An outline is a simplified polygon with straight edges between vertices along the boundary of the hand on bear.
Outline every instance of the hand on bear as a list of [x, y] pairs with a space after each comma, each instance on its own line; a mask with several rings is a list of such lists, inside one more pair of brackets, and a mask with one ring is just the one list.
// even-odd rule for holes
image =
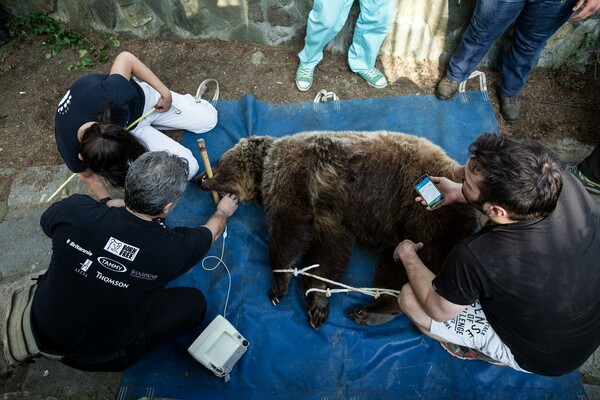
[[410, 256], [416, 255], [417, 251], [421, 250], [424, 246], [422, 242], [416, 243], [412, 242], [411, 240], [406, 239], [398, 244], [394, 251], [393, 257], [396, 262], [401, 261], [405, 259]]
[[222, 213], [228, 218], [234, 214], [238, 207], [238, 200], [235, 194], [226, 193], [219, 202], [217, 206], [217, 211]]

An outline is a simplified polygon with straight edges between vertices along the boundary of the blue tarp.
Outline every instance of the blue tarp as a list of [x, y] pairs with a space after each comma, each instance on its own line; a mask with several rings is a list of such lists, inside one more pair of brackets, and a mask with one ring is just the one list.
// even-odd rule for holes
[[[272, 273], [268, 263], [268, 242], [265, 216], [261, 205], [241, 205], [230, 221], [224, 245], [224, 260], [231, 272], [232, 286], [226, 317], [250, 343], [248, 350], [234, 367], [229, 383], [218, 378], [188, 355], [187, 349], [205, 326], [224, 311], [228, 282], [227, 273], [222, 266], [208, 273], [198, 265], [172, 284], [197, 287], [205, 293], [208, 303], [207, 315], [201, 327], [158, 348], [123, 373], [118, 399], [136, 399], [142, 396], [184, 399], [429, 399], [587, 399], [578, 371], [562, 377], [543, 377], [494, 366], [478, 361], [463, 361], [450, 356], [434, 341], [419, 333], [404, 315], [378, 327], [358, 326], [344, 315], [345, 311], [370, 302], [371, 298], [358, 294], [337, 294], [330, 297], [330, 314], [325, 324], [317, 332], [308, 326], [300, 278], [292, 278], [288, 295], [275, 308], [268, 297]], [[213, 131], [204, 135], [185, 133], [182, 141], [201, 160], [195, 140], [204, 137], [212, 165], [241, 138], [251, 135], [281, 136], [309, 130], [390, 130], [424, 136], [443, 147], [456, 161], [465, 162], [469, 143], [480, 133], [499, 131], [490, 103], [483, 100], [480, 92], [466, 92], [468, 102], [462, 103], [458, 97], [443, 103], [432, 96], [416, 96], [340, 101], [338, 110], [334, 102], [320, 103], [317, 111], [312, 103], [277, 105], [262, 103], [249, 94], [238, 101], [218, 101], [219, 123]], [[215, 209], [211, 194], [190, 185], [183, 198], [167, 219], [169, 226], [196, 226], [205, 222]], [[355, 286], [370, 287], [376, 255], [355, 247], [349, 271], [343, 282]], [[220, 255], [224, 241], [218, 240], [208, 254]], [[206, 260], [206, 267], [215, 266], [216, 260]]]

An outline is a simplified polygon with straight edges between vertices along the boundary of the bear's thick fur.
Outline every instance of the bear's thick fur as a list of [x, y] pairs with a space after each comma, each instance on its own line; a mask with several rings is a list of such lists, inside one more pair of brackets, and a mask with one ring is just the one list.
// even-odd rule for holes
[[[339, 282], [347, 270], [353, 243], [379, 251], [379, 258], [373, 283], [373, 287], [399, 289], [408, 281], [403, 265], [393, 261], [392, 254], [396, 245], [405, 238], [425, 244], [419, 255], [432, 272], [438, 271], [448, 253], [457, 242], [471, 234], [475, 227], [475, 217], [471, 208], [463, 204], [450, 205], [430, 213], [415, 201], [414, 181], [425, 173], [435, 176], [445, 176], [455, 180], [454, 171], [457, 164], [438, 146], [423, 138], [395, 132], [333, 132], [321, 131], [302, 133], [280, 138], [255, 136], [243, 139], [220, 158], [212, 180], [200, 175], [195, 182], [204, 190], [235, 193], [242, 203], [257, 201], [264, 205], [268, 222], [270, 264], [273, 270], [293, 268], [295, 261], [303, 255], [305, 265], [321, 264], [310, 272]], [[395, 297], [382, 295], [373, 304], [348, 312], [349, 317], [359, 324], [375, 325], [389, 321], [400, 313]], [[308, 320], [313, 328], [321, 327], [328, 314], [328, 299], [324, 294], [312, 292], [307, 297]], [[275, 305], [286, 295], [291, 274], [274, 273], [270, 297]], [[319, 280], [303, 276], [303, 288], [326, 288], [326, 284]]]

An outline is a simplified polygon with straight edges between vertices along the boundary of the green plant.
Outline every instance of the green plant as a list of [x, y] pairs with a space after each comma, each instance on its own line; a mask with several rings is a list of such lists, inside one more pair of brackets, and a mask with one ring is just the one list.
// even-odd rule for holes
[[34, 13], [25, 17], [19, 18], [12, 18], [9, 22], [9, 31], [11, 36], [15, 37], [26, 36], [30, 33], [37, 35], [44, 34], [55, 30], [59, 27], [60, 23], [43, 13]]
[[101, 35], [102, 43], [93, 42], [85, 36], [76, 31], [63, 27], [61, 22], [54, 19], [43, 13], [34, 13], [22, 18], [13, 18], [9, 24], [9, 29], [11, 36], [18, 38], [27, 37], [31, 35], [46, 35], [45, 39], [42, 43], [42, 50], [46, 59], [50, 59], [65, 48], [71, 49], [78, 52], [80, 60], [68, 66], [68, 70], [74, 70], [92, 67], [96, 62], [100, 62], [104, 63], [109, 61], [109, 55], [105, 52], [110, 46], [119, 47], [121, 42], [113, 37], [109, 37], [105, 34]]
[[93, 61], [92, 60], [88, 55], [88, 51], [86, 50], [81, 50], [80, 49], [79, 54], [80, 59], [75, 63], [68, 66], [67, 69], [70, 70], [68, 71], [88, 68], [94, 65]]

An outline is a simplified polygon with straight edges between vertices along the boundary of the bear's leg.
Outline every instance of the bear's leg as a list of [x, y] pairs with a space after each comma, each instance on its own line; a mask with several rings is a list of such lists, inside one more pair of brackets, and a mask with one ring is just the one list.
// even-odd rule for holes
[[[305, 253], [309, 247], [311, 238], [311, 231], [308, 219], [290, 221], [289, 215], [284, 216], [274, 215], [269, 215], [269, 257], [270, 265], [273, 270], [284, 269], [292, 269], [297, 258]], [[283, 297], [287, 294], [291, 273], [274, 272], [272, 286], [269, 293], [270, 299], [273, 305], [277, 305]]]
[[[351, 255], [353, 239], [344, 234], [336, 235], [329, 234], [327, 237], [323, 237], [313, 240], [304, 261], [308, 265], [319, 264], [319, 267], [308, 271], [311, 273], [334, 281], [339, 282], [347, 270]], [[317, 292], [310, 292], [307, 297], [307, 318], [309, 323], [314, 329], [318, 329], [325, 321], [328, 315], [329, 308], [328, 299], [325, 293]], [[335, 285], [329, 284], [316, 278], [303, 276], [302, 281], [304, 291], [313, 288], [324, 289], [335, 287]]]
[[[347, 312], [348, 317], [358, 324], [365, 325], [379, 325], [390, 321], [401, 313], [396, 296], [382, 294], [379, 298], [375, 299], [372, 305], [357, 308]], [[400, 290], [404, 284], [408, 282], [408, 278], [405, 269], [401, 262], [394, 262], [393, 255], [394, 248], [391, 247], [380, 252], [373, 285], [378, 288], [382, 288]]]

